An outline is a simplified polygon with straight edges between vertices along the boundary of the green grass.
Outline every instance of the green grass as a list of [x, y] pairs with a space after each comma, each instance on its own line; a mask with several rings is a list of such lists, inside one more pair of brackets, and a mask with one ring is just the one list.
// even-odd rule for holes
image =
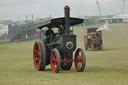
[[[70, 71], [63, 71], [61, 70], [59, 74], [53, 73], [50, 68], [50, 66], [46, 66], [46, 71], [42, 71], [38, 72], [34, 69], [32, 55], [33, 45], [35, 41], [30, 41], [17, 43], [13, 43], [2, 45], [0, 45], [0, 85], [127, 85], [128, 83], [128, 37], [127, 39], [128, 33], [128, 24], [114, 24], [109, 26], [112, 28], [112, 32], [103, 32], [103, 37], [104, 51], [85, 51], [87, 58], [87, 63], [86, 70], [83, 72], [76, 72], [74, 65]], [[83, 28], [88, 28], [86, 27], [75, 27], [74, 30], [75, 34], [77, 34], [77, 42], [78, 40], [77, 47], [79, 47], [84, 48], [83, 37], [84, 33]]]
[[9, 41], [9, 39], [3, 39], [5, 40], [0, 40], [0, 42]]

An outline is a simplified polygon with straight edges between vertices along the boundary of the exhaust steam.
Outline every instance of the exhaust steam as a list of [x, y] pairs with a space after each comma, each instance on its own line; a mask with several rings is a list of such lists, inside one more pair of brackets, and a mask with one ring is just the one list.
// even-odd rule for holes
[[111, 28], [109, 28], [109, 24], [106, 20], [105, 24], [104, 24], [97, 29], [96, 31], [103, 31], [112, 32]]

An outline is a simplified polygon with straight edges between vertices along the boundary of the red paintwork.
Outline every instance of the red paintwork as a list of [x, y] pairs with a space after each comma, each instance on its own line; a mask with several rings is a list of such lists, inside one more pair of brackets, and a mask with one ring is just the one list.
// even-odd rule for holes
[[51, 53], [50, 62], [51, 68], [53, 72], [55, 72], [57, 68], [57, 64], [58, 58], [56, 57], [58, 57], [56, 53], [56, 51], [52, 51]]
[[75, 55], [75, 59], [78, 61], [75, 61], [75, 66], [77, 71], [79, 71], [81, 69], [83, 62], [83, 55], [81, 51], [82, 50], [77, 50], [76, 54]]
[[88, 48], [92, 48], [93, 46], [90, 44], [88, 47]]
[[91, 45], [88, 45], [88, 49], [89, 48], [93, 50], [97, 50], [96, 49], [98, 50], [103, 49], [102, 45], [98, 47], [98, 46], [94, 48], [93, 45], [89, 44]]
[[34, 46], [33, 53], [33, 59], [34, 65], [36, 70], [39, 70], [40, 62], [40, 48], [38, 43], [36, 42]]

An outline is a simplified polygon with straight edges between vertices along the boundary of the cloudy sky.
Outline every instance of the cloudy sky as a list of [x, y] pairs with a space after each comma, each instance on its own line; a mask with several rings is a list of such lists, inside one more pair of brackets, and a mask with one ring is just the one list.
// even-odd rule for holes
[[[63, 9], [65, 5], [69, 5], [71, 9], [71, 15], [74, 16], [87, 16], [98, 15], [98, 11], [96, 3], [96, 0], [0, 0], [0, 20], [10, 19], [14, 20], [25, 19], [25, 18], [27, 15], [30, 20], [31, 18], [32, 13], [34, 16], [34, 18], [39, 18], [39, 17], [43, 18], [45, 17], [49, 17], [49, 15], [53, 16], [54, 17], [59, 16], [63, 16]], [[117, 14], [121, 13], [122, 8], [123, 4], [123, 0], [99, 0], [100, 7], [103, 15], [106, 15]], [[128, 8], [128, 4], [126, 4], [126, 8]], [[127, 1], [126, 3], [128, 3]]]

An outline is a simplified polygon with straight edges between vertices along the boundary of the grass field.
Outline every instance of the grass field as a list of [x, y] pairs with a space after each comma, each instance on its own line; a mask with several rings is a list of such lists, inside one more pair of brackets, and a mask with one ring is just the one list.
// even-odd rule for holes
[[[128, 85], [128, 28], [128, 24], [114, 24], [109, 26], [112, 30], [112, 32], [103, 32], [103, 41], [104, 51], [84, 51], [86, 52], [87, 60], [86, 70], [83, 72], [76, 72], [74, 65], [70, 71], [63, 71], [61, 70], [59, 74], [53, 73], [50, 68], [50, 66], [47, 66], [46, 71], [42, 71], [38, 72], [34, 69], [33, 62], [32, 53], [34, 41], [23, 42], [17, 43], [13, 43], [2, 45], [0, 45], [0, 85]], [[84, 33], [83, 28], [87, 28], [85, 27], [78, 27], [78, 30], [76, 27], [74, 30], [76, 35], [77, 34], [78, 34], [77, 41], [78, 41], [77, 46], [78, 47], [84, 48], [83, 37]]]
[[4, 40], [0, 40], [0, 42], [10, 41], [8, 40], [10, 39], [6, 39]]

